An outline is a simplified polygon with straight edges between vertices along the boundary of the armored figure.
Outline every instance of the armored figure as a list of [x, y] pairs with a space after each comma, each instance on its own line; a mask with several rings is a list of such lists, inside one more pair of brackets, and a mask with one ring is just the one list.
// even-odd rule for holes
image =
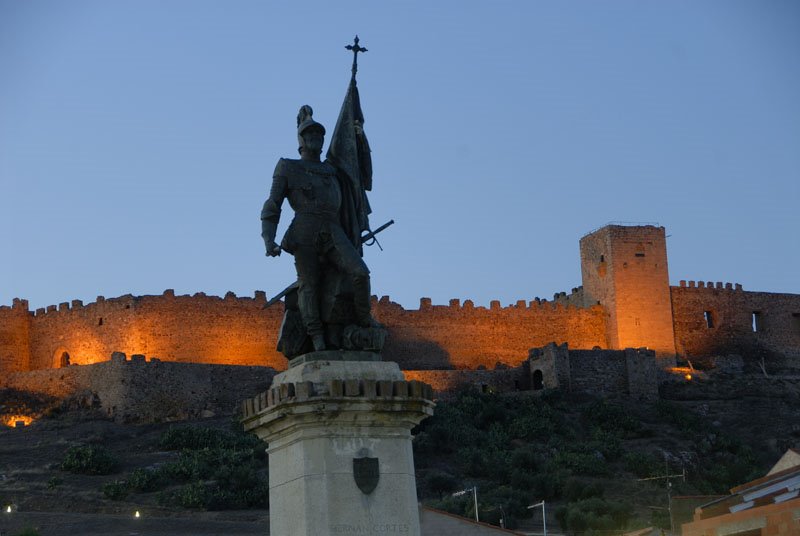
[[[285, 316], [278, 348], [291, 358], [310, 346], [303, 342], [309, 340], [314, 351], [336, 348], [380, 350], [386, 331], [370, 316], [370, 281], [369, 270], [361, 257], [360, 229], [356, 237], [348, 236], [343, 227], [343, 204], [351, 194], [347, 184], [343, 184], [337, 168], [320, 158], [326, 128], [313, 119], [311, 106], [301, 107], [297, 121], [300, 159], [280, 159], [275, 168], [270, 194], [261, 211], [262, 233], [268, 256], [279, 256], [282, 250], [293, 255], [298, 278], [296, 295], [287, 295]], [[286, 197], [295, 213], [294, 217], [280, 244], [276, 244], [275, 239], [283, 202]]]

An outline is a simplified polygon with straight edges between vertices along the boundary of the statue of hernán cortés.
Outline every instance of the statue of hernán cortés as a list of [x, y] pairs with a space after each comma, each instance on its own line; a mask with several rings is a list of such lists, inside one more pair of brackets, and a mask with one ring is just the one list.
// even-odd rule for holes
[[[308, 104], [301, 107], [297, 117], [297, 131], [300, 159], [281, 158], [275, 168], [270, 194], [261, 211], [262, 235], [268, 256], [279, 256], [282, 250], [294, 255], [298, 281], [285, 295], [285, 313], [277, 348], [290, 358], [307, 352], [337, 349], [380, 351], [385, 340], [386, 330], [372, 318], [370, 310], [370, 272], [362, 258], [363, 233], [372, 238], [368, 220], [370, 209], [366, 194], [373, 184], [369, 146], [363, 130], [363, 116], [355, 80], [356, 54], [363, 51], [356, 39], [354, 50], [353, 75], [332, 138], [325, 162], [320, 159], [326, 129], [313, 119], [313, 110]], [[275, 242], [282, 204], [286, 198], [294, 212], [294, 217], [280, 244]]]

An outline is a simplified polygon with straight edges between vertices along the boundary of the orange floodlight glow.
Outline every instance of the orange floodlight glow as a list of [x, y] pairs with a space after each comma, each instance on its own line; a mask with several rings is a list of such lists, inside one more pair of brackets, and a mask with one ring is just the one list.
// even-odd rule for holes
[[29, 425], [34, 421], [33, 417], [25, 415], [11, 415], [13, 416], [8, 416], [3, 419], [2, 423], [9, 427], [16, 427], [18, 422], [22, 422], [24, 427]]
[[684, 376], [687, 381], [691, 381], [692, 379], [692, 374], [688, 373]]

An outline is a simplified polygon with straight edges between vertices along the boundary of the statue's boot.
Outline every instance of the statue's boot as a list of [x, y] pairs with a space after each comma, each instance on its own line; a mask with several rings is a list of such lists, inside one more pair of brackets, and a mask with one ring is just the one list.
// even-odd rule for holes
[[356, 322], [359, 326], [367, 328], [384, 328], [384, 326], [375, 320], [370, 313], [371, 307], [370, 299], [371, 301], [370, 279], [369, 275], [358, 274], [353, 277], [354, 305], [354, 310], [356, 318]]
[[313, 345], [315, 351], [324, 351], [327, 347], [325, 341], [324, 336], [320, 334], [315, 334], [317, 335], [312, 335], [312, 339]]
[[323, 326], [322, 322], [320, 318], [319, 306], [317, 297], [318, 293], [315, 286], [306, 284], [301, 280], [298, 292], [298, 307], [306, 327], [308, 335], [311, 337], [313, 345], [315, 351], [321, 351], [326, 350], [327, 346], [325, 342]]

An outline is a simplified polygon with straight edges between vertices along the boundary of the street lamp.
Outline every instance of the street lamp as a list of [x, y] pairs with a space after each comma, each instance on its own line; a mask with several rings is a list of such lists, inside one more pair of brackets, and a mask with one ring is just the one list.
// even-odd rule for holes
[[459, 491], [452, 494], [453, 497], [465, 495], [467, 493], [471, 491], [473, 492], [475, 517], [477, 523], [479, 520], [478, 508], [477, 495], [477, 486]]
[[546, 518], [545, 501], [543, 500], [539, 503], [538, 503], [528, 506], [527, 509], [532, 509], [541, 506], [542, 510], [543, 520], [543, 528], [544, 536], [547, 536], [546, 522]]

